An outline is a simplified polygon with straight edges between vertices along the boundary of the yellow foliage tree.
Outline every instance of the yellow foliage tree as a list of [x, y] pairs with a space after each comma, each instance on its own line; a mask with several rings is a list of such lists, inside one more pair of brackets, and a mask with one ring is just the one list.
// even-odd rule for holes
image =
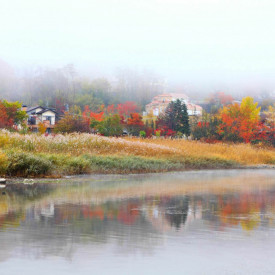
[[275, 102], [272, 107], [272, 105], [269, 106], [267, 111], [264, 112], [264, 113], [266, 116], [266, 121], [268, 125], [274, 127], [275, 125]]
[[259, 112], [260, 114], [261, 107], [258, 107], [257, 109], [258, 104], [256, 101], [254, 104], [254, 101], [252, 97], [244, 97], [242, 101], [240, 106], [240, 110], [241, 114], [244, 118], [249, 120], [252, 121], [258, 121], [259, 117]]
[[44, 134], [45, 133], [47, 129], [45, 125], [41, 122], [38, 124], [38, 130], [40, 134]]

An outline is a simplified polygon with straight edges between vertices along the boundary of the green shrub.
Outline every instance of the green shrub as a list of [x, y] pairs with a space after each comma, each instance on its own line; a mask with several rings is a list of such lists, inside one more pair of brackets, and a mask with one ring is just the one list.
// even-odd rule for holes
[[139, 136], [143, 138], [147, 137], [146, 136], [146, 132], [144, 131], [140, 131]]
[[79, 156], [81, 157], [74, 157], [66, 155], [58, 154], [52, 154], [48, 155], [43, 155], [52, 163], [54, 171], [55, 169], [57, 173], [64, 174], [71, 174], [69, 175], [75, 174], [79, 174], [88, 173], [90, 170], [90, 163], [86, 158]]
[[90, 170], [90, 162], [86, 159], [82, 157], [69, 157], [66, 161], [63, 168], [67, 174], [79, 174], [88, 173]]
[[7, 174], [11, 176], [19, 176], [26, 177], [30, 176], [47, 175], [50, 170], [52, 166], [51, 162], [43, 157], [38, 155], [34, 155], [30, 153], [18, 152], [9, 152], [8, 155], [7, 153], [9, 162], [7, 169]]

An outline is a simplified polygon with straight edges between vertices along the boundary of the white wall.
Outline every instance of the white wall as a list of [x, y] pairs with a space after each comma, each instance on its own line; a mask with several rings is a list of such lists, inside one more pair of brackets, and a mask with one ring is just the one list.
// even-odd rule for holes
[[55, 123], [55, 116], [56, 116], [54, 112], [50, 111], [48, 111], [42, 114], [42, 121], [48, 120], [47, 119], [47, 117], [51, 117], [51, 124], [54, 125]]

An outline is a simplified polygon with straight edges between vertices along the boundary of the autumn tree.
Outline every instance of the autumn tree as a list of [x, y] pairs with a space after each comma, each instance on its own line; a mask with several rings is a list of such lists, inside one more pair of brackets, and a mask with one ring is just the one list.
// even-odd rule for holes
[[258, 103], [254, 103], [252, 97], [247, 97], [242, 100], [241, 104], [237, 104], [237, 103], [225, 106], [220, 110], [220, 115], [221, 123], [218, 128], [219, 132], [225, 140], [234, 141], [239, 141], [250, 142], [254, 135], [257, 130], [258, 125], [259, 121], [259, 116], [260, 108], [257, 107]]
[[7, 114], [9, 119], [12, 119], [14, 123], [18, 125], [19, 124], [23, 122], [27, 117], [27, 116], [26, 112], [21, 109], [22, 108], [22, 104], [19, 102], [18, 101], [14, 102], [9, 102], [5, 100], [3, 100], [3, 103], [6, 108]]
[[219, 118], [217, 116], [213, 116], [213, 115], [208, 118], [198, 122], [196, 126], [192, 128], [192, 135], [194, 139], [199, 140], [203, 140], [209, 142], [215, 142], [219, 140], [221, 140], [221, 136], [218, 132], [218, 128], [221, 122]]
[[135, 136], [138, 136], [140, 131], [143, 129], [144, 125], [143, 121], [142, 120], [142, 116], [138, 113], [131, 113], [129, 118], [127, 120], [127, 128], [129, 133]]
[[112, 114], [114, 115], [105, 116], [101, 122], [97, 125], [97, 130], [98, 128], [99, 133], [105, 136], [118, 136], [122, 135], [123, 131], [123, 127], [121, 123], [121, 119], [119, 115], [117, 114]]
[[45, 134], [47, 129], [47, 127], [43, 124], [45, 123], [40, 122], [38, 125], [38, 132], [41, 134]]
[[9, 102], [5, 100], [1, 101], [0, 102], [0, 128], [10, 128], [16, 125], [22, 124], [27, 118], [27, 116], [26, 112], [21, 110], [22, 104], [18, 102]]
[[117, 105], [117, 111], [119, 115], [124, 115], [122, 116], [126, 117], [130, 116], [131, 113], [135, 113], [140, 110], [139, 109], [135, 102], [129, 101], [127, 101], [123, 103]]
[[85, 107], [82, 115], [84, 120], [90, 125], [92, 129], [95, 129], [100, 122], [103, 121], [104, 112], [93, 112], [90, 110], [88, 105], [85, 106]]
[[63, 133], [82, 132], [90, 132], [90, 126], [89, 124], [83, 117], [75, 115], [69, 113], [65, 113], [65, 114], [62, 119], [58, 121], [54, 130], [56, 134], [57, 133]]
[[5, 105], [0, 101], [0, 128], [12, 127], [13, 123], [13, 120], [9, 119]]

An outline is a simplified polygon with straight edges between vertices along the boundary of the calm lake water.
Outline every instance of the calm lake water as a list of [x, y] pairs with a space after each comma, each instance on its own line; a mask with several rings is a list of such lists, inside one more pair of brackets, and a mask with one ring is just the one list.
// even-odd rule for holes
[[218, 171], [202, 171], [160, 174], [121, 176], [85, 176], [54, 181], [49, 184], [36, 183], [32, 186], [14, 185], [1, 190], [0, 197], [0, 274], [114, 274], [275, 274], [275, 170], [220, 170]]

